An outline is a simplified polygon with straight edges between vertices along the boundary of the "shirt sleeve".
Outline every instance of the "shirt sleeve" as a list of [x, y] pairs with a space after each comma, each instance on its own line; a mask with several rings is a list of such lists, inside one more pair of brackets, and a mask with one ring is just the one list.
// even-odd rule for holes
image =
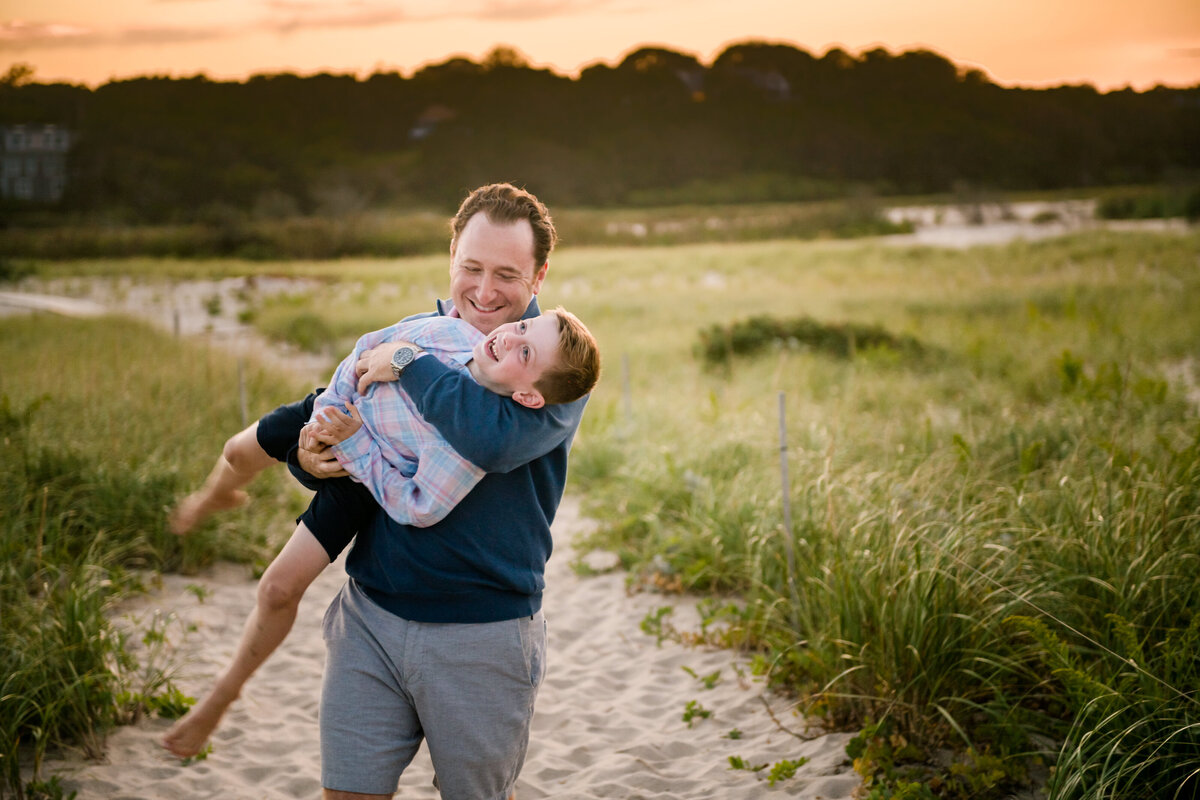
[[353, 402], [360, 396], [357, 391], [358, 378], [355, 373], [355, 368], [361, 353], [387, 340], [394, 332], [397, 326], [391, 327], [365, 334], [359, 339], [351, 353], [339, 364], [324, 391], [319, 394], [314, 403], [314, 415], [323, 408], [332, 406], [342, 410], [346, 402]]
[[387, 461], [372, 436], [364, 428], [334, 447], [334, 452], [342, 466], [356, 479], [364, 485], [389, 516], [398, 523], [419, 527], [428, 527], [442, 520], [474, 487], [486, 473], [472, 464], [444, 443], [427, 447], [420, 453], [413, 476], [407, 476], [404, 469]]
[[402, 387], [409, 395], [426, 421], [433, 425], [455, 450], [477, 467], [487, 472], [508, 472], [548, 453], [573, 436], [582, 416], [586, 397], [569, 404], [548, 405], [538, 409], [530, 409], [482, 387], [468, 376], [441, 363], [436, 358], [423, 357], [406, 367], [400, 378]]

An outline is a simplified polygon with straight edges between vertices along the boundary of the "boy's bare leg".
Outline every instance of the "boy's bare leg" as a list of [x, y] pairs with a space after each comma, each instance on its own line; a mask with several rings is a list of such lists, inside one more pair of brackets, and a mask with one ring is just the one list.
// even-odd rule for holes
[[233, 436], [225, 443], [223, 451], [202, 487], [179, 502], [169, 515], [168, 523], [171, 531], [177, 535], [186, 534], [214, 512], [239, 506], [246, 502], [247, 494], [241, 490], [263, 470], [277, 462], [259, 444], [257, 438], [258, 423], [256, 422], [246, 429]]
[[193, 756], [200, 751], [230, 705], [238, 696], [244, 684], [288, 634], [295, 619], [299, 602], [305, 590], [330, 562], [325, 550], [304, 524], [300, 523], [290, 539], [261, 577], [257, 592], [257, 603], [246, 623], [232, 662], [217, 679], [212, 689], [164, 735], [162, 746], [179, 757]]

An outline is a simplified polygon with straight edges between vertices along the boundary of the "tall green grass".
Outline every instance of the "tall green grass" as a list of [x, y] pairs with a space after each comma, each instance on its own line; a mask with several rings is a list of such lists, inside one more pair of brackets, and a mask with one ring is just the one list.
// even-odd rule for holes
[[[0, 319], [0, 433], [6, 454], [0, 465], [0, 620], [0, 793], [22, 795], [22, 762], [36, 777], [47, 749], [78, 746], [86, 755], [99, 755], [108, 729], [172, 698], [168, 664], [138, 655], [128, 631], [113, 624], [115, 603], [144, 587], [147, 576], [164, 569], [193, 570], [218, 558], [265, 561], [285, 533], [281, 508], [296, 502], [283, 493], [281, 475], [256, 483], [257, 503], [181, 540], [165, 531], [165, 512], [178, 494], [199, 484], [227, 436], [240, 427], [235, 366], [225, 356], [169, 339], [139, 324], [119, 320], [79, 321], [35, 317]], [[262, 407], [295, 393], [258, 370], [251, 370], [248, 393]], [[148, 642], [163, 633], [148, 630]]]
[[[737, 610], [722, 638], [755, 649], [773, 680], [798, 692], [802, 708], [839, 726], [868, 727], [885, 718], [912, 772], [868, 759], [859, 764], [876, 796], [885, 797], [905, 774], [918, 774], [942, 796], [1000, 797], [1049, 764], [1051, 797], [1194, 796], [1200, 788], [1194, 636], [1200, 593], [1200, 424], [1196, 396], [1200, 241], [1194, 235], [1178, 238], [1101, 236], [955, 252], [830, 245], [666, 252], [609, 270], [590, 264], [630, 301], [579, 292], [578, 314], [599, 321], [610, 372], [589, 413], [573, 468], [589, 509], [606, 523], [592, 544], [616, 549], [627, 566], [658, 584], [733, 596]], [[850, 359], [780, 342], [757, 355], [733, 357], [729, 370], [707, 368], [693, 356], [713, 330], [760, 315], [782, 321], [805, 317], [829, 326], [876, 325], [940, 354], [936, 360], [886, 351], [867, 351]], [[786, 391], [794, 572], [789, 567], [782, 511], [775, 405], [778, 391]], [[960, 776], [981, 768], [969, 753], [1001, 757], [995, 776], [973, 784]], [[964, 754], [957, 771], [927, 772], [942, 747]], [[614, 350], [630, 356], [629, 398], [612, 368]]]

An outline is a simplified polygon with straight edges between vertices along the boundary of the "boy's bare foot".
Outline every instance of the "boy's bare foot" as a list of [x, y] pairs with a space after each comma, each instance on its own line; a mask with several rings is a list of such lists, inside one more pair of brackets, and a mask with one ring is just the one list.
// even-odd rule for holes
[[168, 525], [171, 532], [177, 535], [187, 534], [214, 512], [238, 507], [246, 503], [248, 499], [247, 492], [236, 490], [224, 495], [215, 495], [201, 490], [187, 496], [174, 507], [168, 516]]
[[230, 703], [217, 700], [211, 692], [174, 724], [164, 736], [161, 743], [164, 748], [180, 758], [195, 756], [203, 749], [213, 731], [217, 726]]

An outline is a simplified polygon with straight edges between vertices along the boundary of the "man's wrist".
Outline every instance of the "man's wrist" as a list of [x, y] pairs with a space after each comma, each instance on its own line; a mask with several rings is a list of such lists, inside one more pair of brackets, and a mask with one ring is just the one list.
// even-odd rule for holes
[[425, 352], [415, 345], [405, 345], [398, 348], [394, 352], [390, 361], [391, 370], [395, 379], [399, 380], [404, 370], [419, 357]]

